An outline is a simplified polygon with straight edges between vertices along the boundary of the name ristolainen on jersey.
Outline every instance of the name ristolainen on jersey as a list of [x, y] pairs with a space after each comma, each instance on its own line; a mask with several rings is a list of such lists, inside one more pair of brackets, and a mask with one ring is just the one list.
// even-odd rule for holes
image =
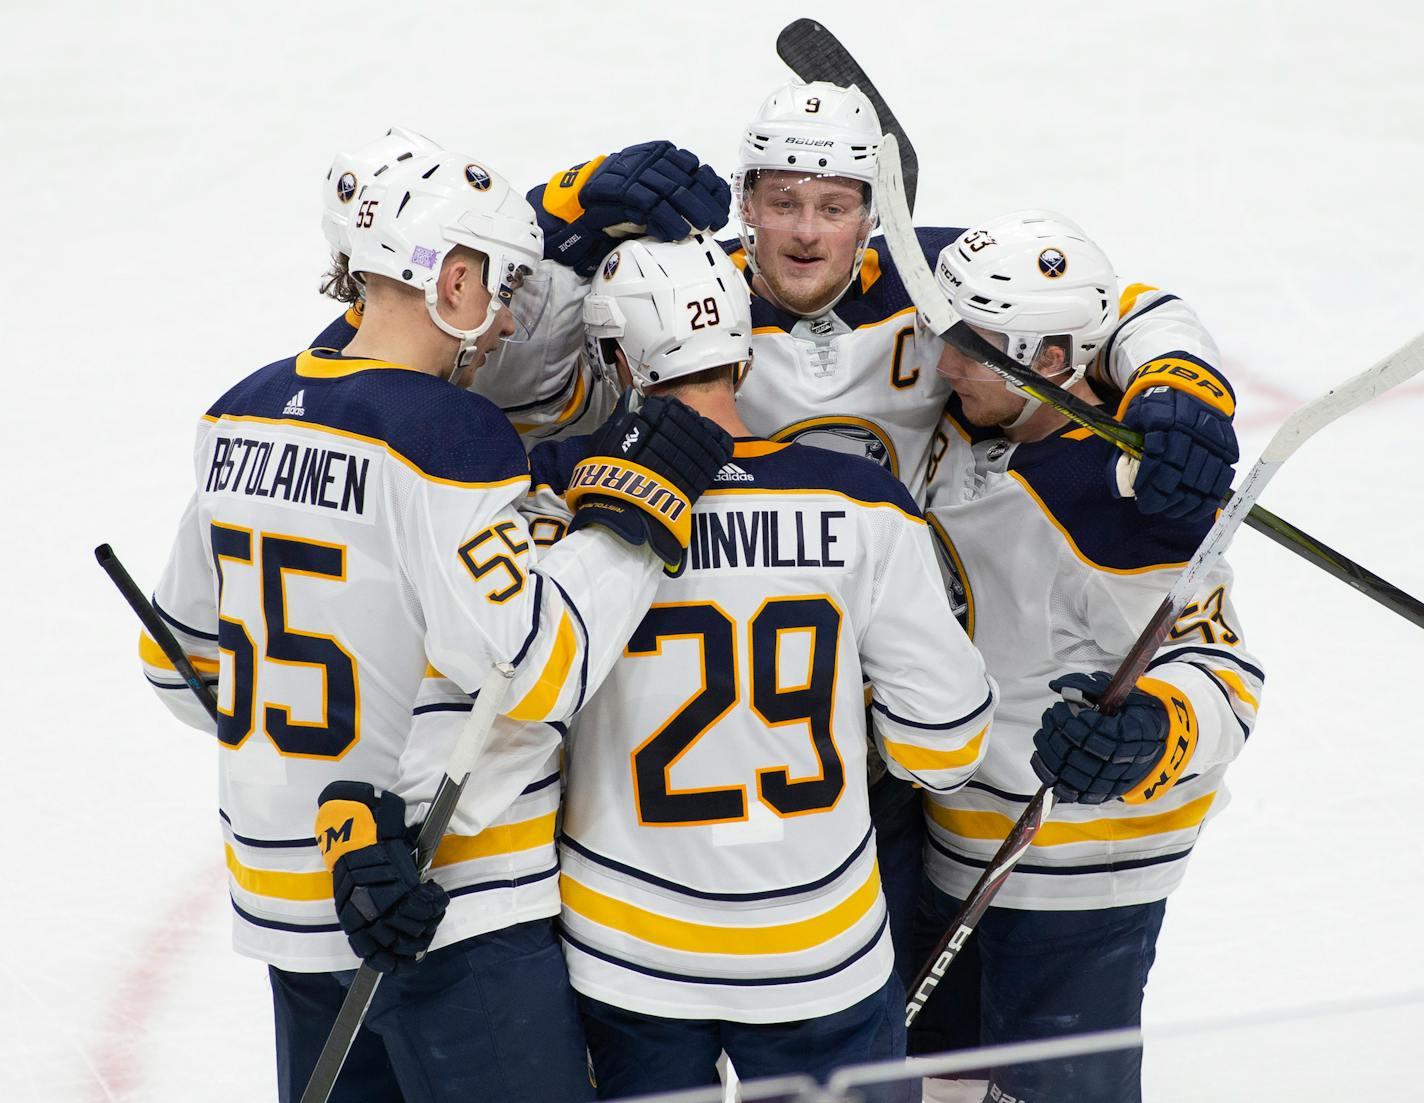
[[267, 437], [242, 437], [214, 433], [204, 491], [267, 499], [283, 504], [320, 511], [333, 511], [366, 520], [366, 503], [373, 456], [335, 448], [327, 448], [303, 442]]

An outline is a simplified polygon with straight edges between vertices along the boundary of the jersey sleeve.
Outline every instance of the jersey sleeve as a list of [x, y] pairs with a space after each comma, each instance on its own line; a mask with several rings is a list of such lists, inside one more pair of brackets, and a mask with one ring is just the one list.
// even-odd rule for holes
[[1219, 368], [1220, 354], [1215, 342], [1192, 308], [1177, 296], [1142, 284], [1132, 284], [1122, 293], [1120, 321], [1104, 345], [1094, 369], [1097, 377], [1121, 395], [1118, 411], [1119, 418], [1129, 401], [1148, 387], [1166, 385], [1189, 392], [1231, 417], [1235, 411], [1235, 393]]
[[[1222, 561], [1201, 580], [1138, 684], [1158, 696], [1181, 723], [1196, 733], [1190, 760], [1178, 772], [1181, 777], [1228, 764], [1238, 755], [1253, 729], [1264, 680], [1262, 667], [1246, 648], [1244, 635], [1230, 597], [1233, 576], [1230, 567]], [[1108, 653], [1127, 654], [1163, 599], [1163, 581], [1159, 571], [1133, 575], [1094, 574], [1081, 593], [1089, 633]]]
[[517, 507], [528, 491], [527, 477], [471, 491], [421, 479], [402, 521], [404, 566], [426, 618], [426, 654], [431, 665], [469, 692], [483, 684], [493, 661], [511, 662], [516, 669], [504, 712], [515, 720], [565, 720], [605, 677], [651, 601], [661, 563], [647, 547], [634, 548], [600, 528], [576, 532], [548, 550], [538, 547]]
[[900, 778], [917, 782], [934, 791], [947, 792], [964, 784], [984, 759], [997, 692], [983, 660], [950, 610], [925, 522], [894, 510], [877, 509], [875, 543], [885, 551], [875, 553], [871, 612], [860, 642], [863, 672], [871, 686], [875, 742], [889, 770]]
[[[187, 502], [167, 564], [152, 595], [155, 608], [204, 682], [216, 692], [219, 680], [219, 629], [214, 566], [199, 516], [196, 490]], [[145, 631], [140, 632], [139, 653], [144, 675], [166, 707], [184, 724], [215, 735], [217, 726], [154, 639]], [[194, 461], [197, 468], [206, 437], [206, 422], [200, 423]]]

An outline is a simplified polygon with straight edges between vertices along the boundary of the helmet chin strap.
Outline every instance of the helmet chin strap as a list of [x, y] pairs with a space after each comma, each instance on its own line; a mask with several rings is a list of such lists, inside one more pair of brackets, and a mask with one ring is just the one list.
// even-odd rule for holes
[[434, 280], [425, 287], [425, 299], [428, 315], [436, 326], [443, 332], [458, 339], [460, 343], [450, 372], [445, 378], [454, 384], [464, 370], [475, 351], [476, 342], [494, 323], [503, 304], [498, 297], [492, 295], [484, 320], [473, 329], [461, 330], [451, 325], [440, 316], [438, 309], [438, 291]]
[[779, 309], [788, 314], [809, 319], [819, 317], [835, 306], [860, 275], [869, 241], [874, 232], [876, 223], [872, 217], [870, 227], [860, 240], [848, 278], [841, 287], [813, 312], [798, 310], [785, 303], [776, 292], [771, 282], [756, 260], [756, 236], [754, 228], [747, 227], [739, 234], [750, 271], [755, 276], [760, 276], [768, 299]]

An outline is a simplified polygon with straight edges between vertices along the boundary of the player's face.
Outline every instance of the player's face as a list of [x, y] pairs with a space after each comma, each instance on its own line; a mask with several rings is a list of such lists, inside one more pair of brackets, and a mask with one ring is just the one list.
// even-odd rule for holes
[[872, 229], [861, 183], [841, 177], [808, 177], [785, 171], [761, 171], [745, 201], [742, 213], [744, 222], [755, 231], [756, 266], [775, 299], [795, 313], [812, 316], [831, 306], [848, 285], [857, 250]]
[[[1004, 425], [1012, 421], [1023, 409], [1026, 399], [1008, 390], [1002, 378], [981, 362], [946, 343], [937, 366], [938, 373], [950, 381], [958, 394], [966, 417], [973, 425], [985, 428]], [[1007, 336], [970, 326], [983, 338], [1002, 350], [1007, 347]]]

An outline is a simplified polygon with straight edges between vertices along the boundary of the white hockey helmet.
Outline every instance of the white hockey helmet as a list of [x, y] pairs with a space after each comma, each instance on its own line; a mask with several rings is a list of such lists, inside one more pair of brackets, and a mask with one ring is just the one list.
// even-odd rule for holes
[[[1081, 379], [1117, 323], [1117, 278], [1107, 257], [1076, 223], [1051, 211], [1032, 209], [1003, 215], [968, 229], [939, 253], [935, 280], [959, 317], [974, 327], [1001, 336], [1003, 350], [1022, 366], [1032, 367], [1045, 341], [1054, 340], [1064, 344], [1066, 372], [1054, 381], [1067, 388]], [[1015, 425], [1029, 417], [1039, 404], [1031, 399]]]
[[416, 156], [437, 151], [440, 147], [432, 140], [412, 130], [402, 127], [391, 127], [382, 137], [349, 152], [338, 153], [332, 162], [323, 185], [323, 205], [322, 226], [323, 232], [334, 253], [350, 255], [349, 226], [352, 213], [356, 208], [356, 196], [362, 186], [371, 181], [392, 166]]
[[612, 340], [622, 350], [639, 394], [649, 387], [729, 364], [744, 365], [751, 359], [750, 295], [743, 277], [721, 247], [708, 235], [699, 233], [675, 243], [640, 239], [623, 242], [606, 259], [582, 305], [587, 354], [595, 368], [617, 384], [616, 358], [606, 354], [605, 340]]
[[[423, 291], [430, 318], [440, 330], [461, 340], [452, 379], [456, 378], [471, 354], [476, 340], [489, 329], [501, 309], [508, 309], [517, 326], [512, 340], [527, 339], [548, 298], [548, 281], [535, 278], [542, 257], [543, 237], [531, 206], [506, 180], [469, 156], [450, 151], [436, 151], [401, 162], [360, 188], [350, 230], [350, 270], [355, 274], [376, 274]], [[447, 253], [457, 245], [485, 254], [484, 282], [492, 297], [484, 322], [470, 330], [459, 330], [439, 315], [437, 282]]]
[[859, 182], [865, 197], [863, 209], [852, 213], [867, 224], [846, 286], [857, 276], [875, 219], [874, 190], [882, 129], [872, 103], [854, 84], [846, 88], [827, 82], [791, 82], [773, 90], [744, 132], [732, 180], [734, 207], [740, 217], [741, 237], [750, 266], [756, 271], [756, 217], [750, 213], [749, 201], [759, 174], [772, 171], [794, 174], [801, 179], [836, 177]]

